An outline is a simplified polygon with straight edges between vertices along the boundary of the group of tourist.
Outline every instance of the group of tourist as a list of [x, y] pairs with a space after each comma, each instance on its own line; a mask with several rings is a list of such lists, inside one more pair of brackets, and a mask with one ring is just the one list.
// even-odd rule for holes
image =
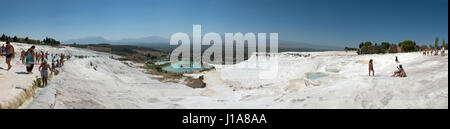
[[440, 49], [437, 47], [434, 49], [426, 49], [423, 51], [423, 55], [427, 56], [436, 55], [434, 56], [440, 55], [444, 56], [445, 54], [445, 48], [443, 45]]
[[[43, 86], [47, 86], [47, 81], [49, 74], [52, 74], [56, 69], [61, 67], [64, 66], [64, 62], [65, 60], [69, 60], [71, 56], [67, 56], [63, 53], [57, 54], [50, 54], [47, 52], [42, 51], [38, 52], [37, 53], [35, 49], [36, 47], [35, 46], [31, 46], [27, 51], [23, 50], [22, 49], [20, 59], [25, 66], [26, 66], [26, 70], [28, 74], [33, 74], [33, 69], [35, 65], [40, 65], [38, 69], [40, 73], [42, 78]], [[3, 44], [0, 50], [1, 50], [1, 56], [5, 56], [6, 58], [6, 63], [8, 67], [7, 70], [8, 71], [12, 68], [11, 61], [15, 56], [15, 52], [14, 48], [8, 40], [5, 47]], [[51, 60], [51, 65], [47, 62]]]
[[[70, 56], [66, 56], [64, 53], [58, 54], [50, 54], [47, 52], [42, 51], [38, 52], [34, 52], [34, 48], [33, 47], [35, 46], [32, 46], [33, 49], [31, 50], [30, 50], [31, 48], [27, 51], [22, 50], [21, 55], [21, 60], [23, 64], [32, 64], [30, 63], [37, 64], [48, 63], [49, 60], [53, 61], [52, 62], [52, 69], [57, 68], [58, 68], [64, 65], [64, 61], [70, 59]], [[32, 61], [34, 62], [31, 62]]]
[[[39, 52], [35, 50], [36, 48], [35, 46], [31, 46], [29, 49], [21, 51], [20, 59], [21, 61], [26, 67], [27, 74], [33, 74], [33, 69], [35, 65], [39, 65], [38, 71], [40, 72], [42, 78], [42, 82], [43, 86], [46, 86], [49, 75], [50, 75], [55, 72], [57, 68], [64, 66], [64, 64], [65, 60], [69, 60], [72, 56], [70, 55], [66, 55], [63, 53], [57, 53], [53, 54], [48, 52], [40, 51]], [[1, 45], [0, 50], [0, 55], [6, 57], [6, 63], [8, 67], [7, 70], [8, 71], [12, 68], [11, 61], [15, 56], [15, 50], [14, 48], [8, 40], [5, 45]], [[97, 56], [73, 56], [73, 57], [81, 59], [86, 58], [95, 57], [99, 57]], [[51, 64], [49, 63], [51, 60]]]
[[[433, 55], [435, 56], [440, 55], [444, 56], [445, 54], [445, 47], [442, 46], [439, 50], [439, 48], [433, 49], [427, 49], [423, 51], [423, 55], [427, 56], [431, 56]], [[406, 73], [401, 64], [397, 67], [398, 71], [397, 69], [392, 76], [393, 77], [406, 77]], [[373, 60], [371, 59], [370, 58], [369, 65], [369, 76], [371, 76], [371, 72], [373, 77], [374, 75]], [[397, 56], [395, 57], [395, 61], [397, 64], [400, 63]]]

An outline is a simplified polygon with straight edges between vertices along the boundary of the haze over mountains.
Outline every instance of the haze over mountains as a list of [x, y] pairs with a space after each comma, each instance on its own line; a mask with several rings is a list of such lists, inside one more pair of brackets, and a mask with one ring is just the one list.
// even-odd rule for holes
[[100, 43], [117, 44], [129, 44], [152, 43], [164, 43], [169, 42], [169, 39], [160, 37], [158, 36], [151, 36], [140, 38], [128, 38], [117, 40], [109, 40], [99, 36], [95, 36], [91, 37], [87, 37], [75, 39], [71, 39], [66, 41], [63, 41], [63, 43], [68, 44], [76, 43], [79, 44], [96, 44]]
[[[170, 40], [167, 38], [165, 38], [157, 36], [150, 36], [139, 38], [128, 38], [117, 40], [109, 40], [99, 36], [95, 36], [93, 37], [86, 37], [77, 39], [73, 39], [65, 41], [62, 42], [65, 44], [70, 44], [74, 43], [81, 44], [96, 44], [105, 43], [115, 45], [133, 45], [137, 46], [154, 47], [159, 47], [163, 46], [168, 45]], [[327, 50], [341, 50], [346, 46], [338, 46], [324, 45], [308, 43], [293, 41], [279, 40], [279, 48], [281, 49], [296, 50], [322, 50], [320, 51]]]

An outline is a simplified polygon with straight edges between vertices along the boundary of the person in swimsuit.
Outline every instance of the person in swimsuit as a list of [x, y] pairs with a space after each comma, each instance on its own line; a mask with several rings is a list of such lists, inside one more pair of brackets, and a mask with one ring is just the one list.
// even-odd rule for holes
[[20, 58], [22, 62], [22, 64], [25, 64], [25, 53], [26, 53], [22, 48], [21, 54], [21, 58]]
[[51, 65], [51, 70], [54, 71], [55, 69], [55, 57], [53, 57]]
[[370, 59], [369, 64], [369, 77], [371, 72], [372, 72], [373, 77], [374, 75], [374, 70], [373, 65], [373, 61], [374, 60]]
[[40, 58], [39, 59], [40, 56], [38, 52], [35, 52], [35, 61], [34, 59], [35, 63], [35, 64], [39, 64]]
[[64, 64], [65, 54], [61, 53], [60, 62], [61, 66], [65, 65]]
[[407, 77], [406, 73], [403, 68], [402, 65], [398, 65], [400, 66], [396, 68], [399, 70], [397, 72], [396, 70], [392, 76], [393, 77]]
[[439, 48], [437, 46], [435, 50], [436, 51], [435, 54], [435, 56], [439, 55]]
[[48, 61], [48, 57], [49, 53], [47, 52], [46, 52], [44, 57], [46, 61], [47, 59]]
[[6, 55], [4, 54], [5, 50], [5, 46], [3, 44], [0, 48], [0, 55], [2, 56]]
[[40, 52], [41, 57], [40, 61], [41, 59], [41, 62], [42, 64], [45, 59], [45, 56], [43, 51]]
[[47, 84], [47, 78], [48, 80], [50, 66], [49, 65], [47, 62], [47, 61], [44, 60], [41, 64], [39, 68], [39, 70], [41, 74], [42, 78], [42, 82], [43, 86], [47, 86], [48, 82]]
[[10, 63], [12, 59], [12, 57], [13, 59], [15, 55], [14, 48], [10, 43], [8, 40], [6, 43], [7, 44], [5, 48], [6, 52], [6, 63], [8, 66], [8, 70], [7, 68], [8, 72], [11, 68], [12, 66]]
[[57, 60], [56, 68], [60, 68], [61, 67], [60, 60]]
[[29, 73], [27, 74], [33, 74], [32, 70], [34, 66], [35, 61], [34, 63], [34, 61], [36, 56], [34, 51], [35, 47], [36, 46], [33, 46], [29, 49], [28, 49], [25, 55], [26, 57], [25, 56], [26, 64], [25, 62], [27, 72]]

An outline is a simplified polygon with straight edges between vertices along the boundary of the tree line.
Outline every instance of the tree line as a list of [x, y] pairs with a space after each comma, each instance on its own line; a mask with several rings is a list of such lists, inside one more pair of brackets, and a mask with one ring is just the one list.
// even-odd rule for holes
[[31, 44], [46, 45], [57, 46], [61, 44], [60, 41], [58, 41], [52, 38], [48, 37], [44, 38], [42, 41], [38, 40], [34, 40], [27, 37], [24, 38], [15, 36], [14, 37], [8, 36], [4, 34], [2, 34], [1, 38], [0, 36], [0, 41], [5, 41], [15, 42]]
[[385, 42], [381, 42], [380, 44], [376, 43], [373, 43], [369, 41], [363, 42], [359, 44], [359, 48], [355, 48], [345, 47], [346, 52], [347, 51], [357, 51], [359, 55], [360, 54], [379, 54], [390, 53], [409, 52], [422, 51], [428, 49], [433, 49], [445, 47], [445, 49], [448, 49], [448, 42], [447, 44], [445, 40], [442, 40], [442, 44], [439, 44], [439, 37], [436, 37], [434, 45], [420, 45], [422, 46], [417, 45], [415, 41], [409, 40], [405, 40], [397, 44], [393, 43]]

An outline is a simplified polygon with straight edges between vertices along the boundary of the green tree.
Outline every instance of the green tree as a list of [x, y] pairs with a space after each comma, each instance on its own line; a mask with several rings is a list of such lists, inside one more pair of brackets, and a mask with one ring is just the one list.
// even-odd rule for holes
[[410, 40], [407, 40], [400, 42], [399, 45], [402, 49], [402, 50], [406, 52], [410, 52], [415, 51], [416, 47], [416, 43], [414, 41]]
[[3, 35], [0, 37], [0, 41], [6, 41], [7, 40], [7, 36], [5, 34], [1, 34]]
[[439, 37], [436, 37], [435, 40], [435, 48], [439, 48]]
[[42, 42], [47, 45], [55, 46], [56, 45], [60, 45], [60, 41], [56, 41], [56, 40], [52, 38], [46, 37]]
[[445, 47], [446, 45], [446, 41], [444, 40], [442, 40], [442, 47]]
[[388, 42], [382, 42], [381, 44], [382, 48], [387, 50], [388, 48], [389, 50], [390, 44], [389, 42]]
[[367, 40], [364, 44], [364, 46], [368, 46], [366, 47], [371, 46], [372, 46], [372, 42], [368, 41]]
[[19, 41], [17, 37], [18, 36], [14, 36], [13, 38], [13, 42], [18, 42]]

